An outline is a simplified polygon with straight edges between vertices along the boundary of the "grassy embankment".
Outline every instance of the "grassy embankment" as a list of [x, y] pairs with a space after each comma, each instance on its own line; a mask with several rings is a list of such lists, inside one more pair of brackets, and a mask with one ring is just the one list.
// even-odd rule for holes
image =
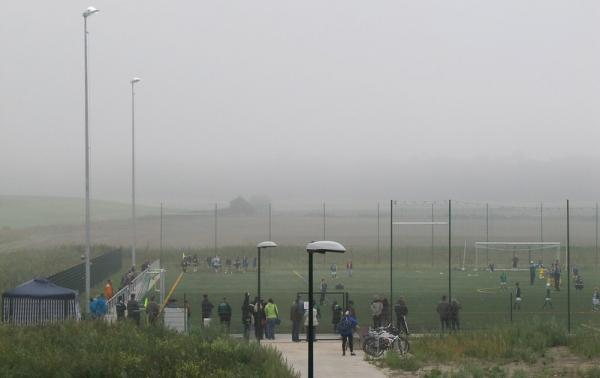
[[137, 328], [128, 322], [109, 325], [104, 322], [90, 321], [86, 322], [59, 324], [43, 327], [22, 327], [0, 326], [0, 363], [3, 377], [73, 377], [77, 376], [98, 377], [296, 377], [275, 350], [262, 347], [255, 343], [247, 343], [224, 337], [215, 332], [194, 331], [189, 335], [183, 335], [161, 328]]
[[[376, 363], [391, 369], [412, 372], [427, 377], [508, 377], [553, 376], [557, 374], [564, 376], [600, 377], [600, 369], [594, 366], [600, 357], [600, 333], [589, 329], [580, 328], [570, 337], [563, 326], [554, 321], [542, 321], [532, 319], [529, 323], [521, 323], [518, 327], [502, 326], [486, 330], [438, 335], [430, 335], [411, 339], [411, 354], [405, 357], [392, 353], [386, 354], [384, 358]], [[570, 364], [564, 363], [556, 353], [552, 353], [553, 349], [562, 349], [562, 358], [569, 360]]]

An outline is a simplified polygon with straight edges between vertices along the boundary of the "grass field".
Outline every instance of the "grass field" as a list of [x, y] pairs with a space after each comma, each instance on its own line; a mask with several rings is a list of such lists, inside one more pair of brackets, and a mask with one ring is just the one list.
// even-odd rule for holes
[[[463, 329], [480, 329], [510, 323], [510, 293], [515, 282], [520, 282], [524, 294], [521, 310], [513, 312], [513, 323], [517, 324], [535, 317], [544, 320], [555, 319], [567, 325], [567, 300], [566, 279], [561, 291], [552, 292], [553, 309], [543, 310], [545, 283], [538, 280], [531, 287], [528, 271], [508, 271], [509, 291], [499, 291], [499, 273], [452, 270], [452, 296], [462, 304], [461, 321]], [[394, 272], [394, 299], [401, 295], [406, 298], [409, 309], [408, 319], [412, 332], [427, 332], [440, 328], [435, 308], [441, 297], [448, 292], [448, 268], [426, 266], [404, 267], [399, 263]], [[236, 272], [232, 274], [214, 273], [201, 263], [200, 272], [187, 272], [174, 294], [181, 301], [184, 295], [192, 304], [192, 325], [200, 326], [200, 302], [203, 294], [208, 294], [213, 304], [217, 305], [223, 297], [227, 297], [233, 309], [232, 330], [238, 333], [241, 329], [240, 309], [244, 291], [249, 291], [254, 298], [257, 286], [257, 272]], [[338, 258], [338, 279], [330, 279], [329, 266], [332, 257], [324, 264], [322, 256], [317, 256], [315, 267], [315, 290], [318, 290], [320, 279], [325, 277], [332, 292], [336, 283], [342, 283], [356, 307], [361, 325], [368, 325], [371, 320], [369, 307], [374, 295], [389, 297], [389, 265], [370, 263], [362, 256], [354, 260], [354, 271], [352, 277], [347, 277], [345, 270], [345, 260]], [[271, 264], [267, 252], [263, 260], [262, 288], [263, 298], [273, 298], [279, 307], [283, 321], [281, 330], [290, 331], [289, 309], [296, 292], [307, 292], [307, 274], [306, 253], [299, 248], [281, 247], [272, 251]], [[595, 328], [600, 328], [600, 313], [591, 313], [591, 297], [594, 284], [592, 279], [597, 273], [583, 269], [583, 274], [589, 278], [583, 291], [571, 290], [572, 323], [575, 328], [583, 324]], [[322, 315], [320, 330], [324, 332], [332, 332], [330, 305], [335, 298], [341, 303], [341, 297], [332, 295], [326, 298], [327, 302], [321, 309]], [[165, 259], [170, 282], [180, 273], [178, 252], [170, 252]], [[251, 259], [255, 254], [254, 248], [231, 248], [220, 250], [221, 257], [247, 254]], [[197, 253], [204, 258], [211, 251], [201, 250]]]

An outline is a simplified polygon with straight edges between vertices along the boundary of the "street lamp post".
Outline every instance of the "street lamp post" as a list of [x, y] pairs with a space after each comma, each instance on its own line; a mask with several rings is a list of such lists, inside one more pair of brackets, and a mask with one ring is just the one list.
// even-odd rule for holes
[[142, 80], [136, 76], [130, 81], [131, 85], [131, 117], [132, 145], [132, 267], [136, 267], [136, 213], [135, 190], [135, 100], [134, 102], [135, 96], [134, 85]]
[[[88, 7], [82, 14], [84, 21], [84, 67], [85, 109], [85, 181], [85, 276], [86, 298], [86, 304], [89, 303], [90, 295], [90, 252], [91, 248], [90, 227], [90, 209], [89, 170], [90, 166], [89, 161], [89, 113], [88, 109], [89, 105], [88, 74], [88, 43], [87, 20], [88, 17], [98, 12], [99, 10], [93, 7]], [[86, 311], [89, 311], [89, 307], [86, 305]]]
[[345, 247], [339, 243], [334, 241], [318, 241], [309, 243], [306, 248], [309, 257], [308, 268], [309, 269], [308, 276], [309, 291], [308, 328], [307, 332], [308, 340], [308, 378], [314, 378], [314, 353], [313, 344], [314, 340], [313, 317], [314, 306], [313, 293], [314, 292], [313, 285], [313, 257], [314, 253], [324, 254], [328, 252], [339, 253], [345, 253], [346, 251]]
[[[261, 299], [261, 253], [262, 249], [267, 248], [272, 248], [277, 247], [277, 243], [270, 241], [266, 241], [259, 243], [257, 246], [257, 295], [259, 303], [260, 303]], [[260, 339], [256, 340], [260, 343]]]

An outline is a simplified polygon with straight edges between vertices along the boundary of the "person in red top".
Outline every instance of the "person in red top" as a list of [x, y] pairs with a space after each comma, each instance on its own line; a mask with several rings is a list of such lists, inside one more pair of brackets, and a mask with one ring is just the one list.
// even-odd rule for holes
[[114, 294], [114, 292], [111, 280], [109, 279], [106, 284], [104, 288], [104, 296], [106, 300], [109, 300]]
[[346, 268], [348, 277], [352, 277], [352, 275], [353, 265], [352, 260], [348, 260], [346, 264]]

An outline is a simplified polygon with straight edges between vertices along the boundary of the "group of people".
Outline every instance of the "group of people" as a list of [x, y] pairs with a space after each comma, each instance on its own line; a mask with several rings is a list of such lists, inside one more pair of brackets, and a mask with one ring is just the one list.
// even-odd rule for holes
[[437, 306], [436, 311], [438, 313], [442, 332], [446, 330], [448, 331], [452, 330], [455, 331], [460, 329], [459, 313], [461, 309], [460, 303], [455, 299], [448, 301], [447, 297], [444, 295], [441, 299]]
[[[217, 256], [207, 256], [205, 262], [206, 260], [206, 265], [209, 270], [212, 270], [216, 273], [232, 274], [234, 272], [247, 272], [250, 267], [250, 259], [246, 256], [239, 256], [232, 258], [227, 257], [223, 263], [220, 256], [216, 255]], [[252, 261], [252, 269], [256, 271], [257, 263], [257, 259], [255, 256]]]
[[[332, 279], [337, 279], [337, 264], [336, 262], [332, 262], [330, 266], [330, 274]], [[347, 260], [346, 263], [346, 274], [348, 277], [352, 277], [353, 269], [353, 264], [352, 260]]]

